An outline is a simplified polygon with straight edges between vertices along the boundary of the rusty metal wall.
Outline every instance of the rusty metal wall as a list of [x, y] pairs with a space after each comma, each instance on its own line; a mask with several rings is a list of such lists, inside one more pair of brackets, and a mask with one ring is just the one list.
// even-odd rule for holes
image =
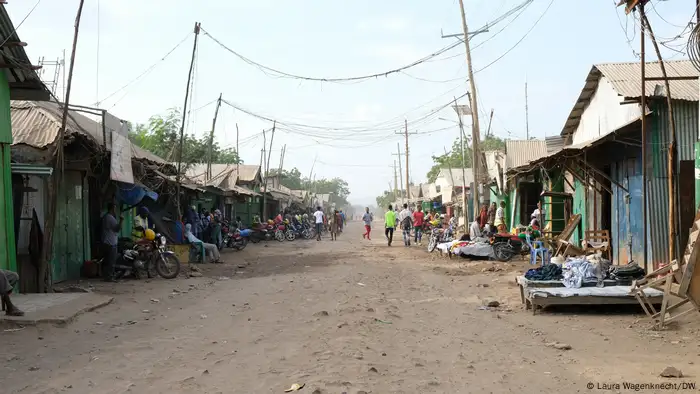
[[[669, 212], [669, 195], [667, 169], [667, 162], [668, 148], [671, 136], [668, 121], [668, 114], [665, 100], [654, 100], [650, 106], [653, 112], [647, 136], [648, 143], [647, 147], [648, 201], [648, 251], [653, 266], [646, 269], [656, 268], [669, 262], [669, 234], [668, 230]], [[695, 156], [694, 145], [698, 138], [698, 107], [697, 102], [674, 100], [673, 107], [676, 130], [677, 152], [677, 160], [693, 160]], [[678, 175], [678, 161], [674, 164]], [[675, 191], [677, 207], [679, 202]]]

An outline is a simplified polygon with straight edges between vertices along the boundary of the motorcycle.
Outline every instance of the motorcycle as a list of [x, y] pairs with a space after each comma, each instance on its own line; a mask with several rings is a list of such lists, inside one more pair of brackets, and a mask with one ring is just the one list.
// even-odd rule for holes
[[444, 229], [437, 227], [433, 227], [430, 234], [428, 246], [428, 252], [431, 253], [435, 250], [438, 244], [443, 243], [451, 242], [454, 240], [452, 230], [450, 229]]
[[275, 239], [280, 242], [282, 242], [286, 239], [288, 241], [294, 241], [296, 238], [296, 234], [286, 222], [278, 223], [275, 233]]
[[494, 255], [498, 261], [507, 262], [511, 260], [516, 255], [530, 255], [530, 248], [528, 244], [521, 239], [518, 235], [508, 234], [496, 234], [491, 237], [490, 242], [493, 249]]
[[[160, 234], [156, 234], [154, 241], [143, 240], [138, 242], [134, 242], [129, 238], [121, 238], [118, 243], [118, 257], [115, 266], [115, 277], [119, 279], [133, 274], [137, 279], [141, 278], [144, 272], [149, 279], [154, 277], [152, 270], [153, 268], [157, 274], [165, 279], [172, 279], [178, 276], [181, 266], [180, 262], [174, 252], [166, 250], [166, 238]], [[102, 263], [103, 259], [98, 262]]]
[[269, 241], [275, 238], [275, 232], [273, 227], [267, 224], [258, 223], [252, 230], [250, 236], [250, 241], [254, 243], [258, 243], [261, 241]]
[[225, 237], [225, 243], [227, 247], [235, 249], [239, 251], [244, 249], [246, 247], [251, 236], [252, 231], [248, 229], [241, 230], [237, 228]]

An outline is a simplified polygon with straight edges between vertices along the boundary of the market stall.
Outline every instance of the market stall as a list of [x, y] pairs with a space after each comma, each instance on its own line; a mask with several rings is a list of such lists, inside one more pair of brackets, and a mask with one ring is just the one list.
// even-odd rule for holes
[[[631, 292], [631, 286], [634, 280], [644, 277], [645, 271], [635, 263], [624, 265], [611, 265], [609, 260], [603, 258], [598, 254], [588, 256], [570, 257], [560, 264], [555, 262], [533, 269], [528, 270], [524, 275], [516, 277], [516, 282], [520, 289], [521, 301], [526, 305], [526, 309], [532, 309], [534, 314], [538, 308], [543, 308], [550, 305], [593, 305], [636, 304], [637, 300]], [[660, 304], [663, 297], [663, 292], [653, 289], [645, 289], [645, 295], [651, 303]]]
[[492, 246], [486, 238], [473, 241], [467, 241], [457, 240], [438, 244], [437, 248], [442, 253], [446, 253], [451, 256], [455, 255], [467, 258], [480, 259], [495, 259]]

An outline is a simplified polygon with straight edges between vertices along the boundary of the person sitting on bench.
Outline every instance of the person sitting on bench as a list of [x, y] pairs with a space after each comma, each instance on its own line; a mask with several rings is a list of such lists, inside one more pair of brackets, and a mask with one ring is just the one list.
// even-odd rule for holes
[[11, 301], [10, 297], [15, 285], [19, 282], [19, 277], [17, 273], [10, 271], [0, 269], [0, 294], [2, 310], [5, 311], [7, 316], [23, 316], [25, 313], [18, 309]]

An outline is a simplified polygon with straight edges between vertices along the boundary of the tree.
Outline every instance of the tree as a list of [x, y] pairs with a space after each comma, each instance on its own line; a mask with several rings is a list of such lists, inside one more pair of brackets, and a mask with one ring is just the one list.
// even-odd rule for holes
[[392, 191], [384, 191], [382, 195], [377, 197], [376, 198], [377, 206], [380, 208], [385, 209], [388, 205], [393, 203], [396, 199], [396, 194]]
[[[129, 137], [132, 143], [153, 153], [168, 161], [176, 161], [178, 157], [179, 137], [181, 118], [179, 110], [172, 108], [164, 115], [155, 115], [150, 118], [147, 124], [137, 124], [129, 133]], [[205, 163], [208, 157], [209, 145], [209, 137], [205, 136], [199, 138], [190, 134], [186, 134], [183, 139], [183, 147], [182, 162], [186, 165], [194, 163]], [[215, 142], [212, 146], [212, 163], [227, 164], [233, 164], [242, 163], [235, 148], [222, 148]]]
[[[461, 168], [462, 164], [461, 143], [458, 137], [453, 143], [452, 149], [446, 154], [432, 157], [434, 164], [427, 174], [428, 182], [432, 183], [435, 181], [441, 169], [446, 168]], [[480, 151], [499, 150], [503, 150], [505, 147], [505, 141], [495, 136], [489, 136], [480, 142]], [[472, 156], [472, 152], [470, 147], [465, 145], [465, 156], [464, 164], [466, 168], [471, 168], [473, 163]]]
[[[329, 179], [323, 178], [318, 180], [312, 181], [302, 175], [299, 169], [294, 168], [291, 170], [282, 170], [281, 174], [280, 184], [293, 190], [308, 190], [315, 193], [322, 194], [333, 194], [333, 202], [339, 205], [348, 205], [347, 197], [351, 194], [348, 183], [341, 178], [335, 178]], [[279, 174], [277, 168], [270, 170], [270, 176]]]

